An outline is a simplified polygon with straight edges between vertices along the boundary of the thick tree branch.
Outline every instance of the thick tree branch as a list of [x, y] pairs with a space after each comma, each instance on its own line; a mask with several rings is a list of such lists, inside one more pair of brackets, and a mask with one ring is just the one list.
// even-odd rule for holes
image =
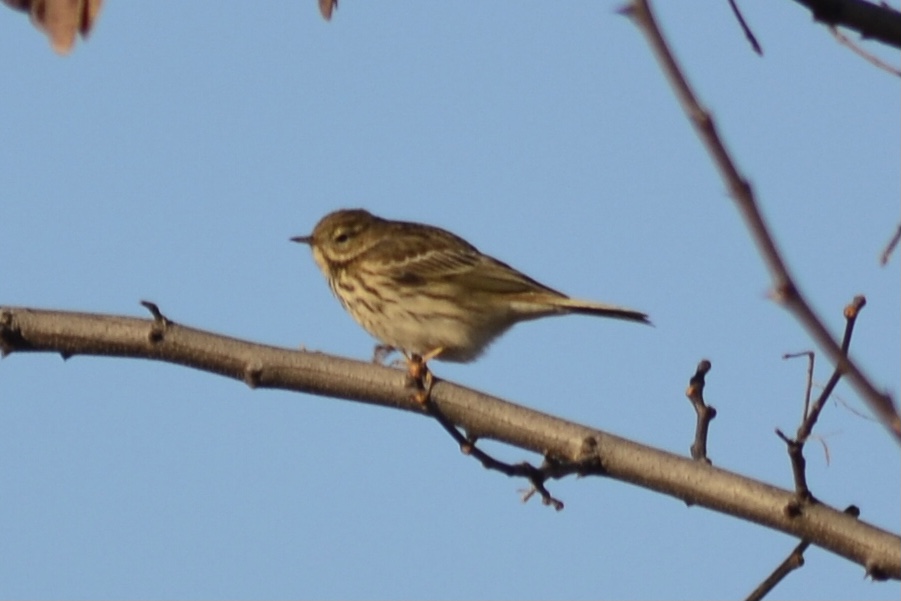
[[793, 0], [810, 10], [815, 20], [833, 26], [841, 26], [858, 31], [865, 38], [870, 38], [901, 49], [901, 13], [884, 4], [878, 5], [862, 0]]
[[793, 314], [838, 370], [842, 372], [876, 416], [890, 431], [897, 441], [901, 443], [901, 416], [891, 396], [876, 389], [853, 360], [846, 355], [808, 303], [790, 272], [772, 236], [759, 208], [749, 181], [743, 176], [719, 135], [712, 115], [702, 106], [671, 52], [658, 26], [647, 0], [634, 0], [621, 12], [632, 18], [646, 38], [683, 109], [709, 153], [744, 220], [773, 281], [773, 298]]
[[[786, 511], [794, 500], [794, 493], [720, 469], [517, 405], [444, 381], [435, 382], [430, 398], [448, 420], [466, 431], [469, 438], [490, 438], [541, 454], [565, 464], [597, 463], [597, 473], [772, 528], [820, 546], [865, 567], [867, 574], [876, 579], [901, 579], [901, 537], [865, 523], [822, 504], [807, 505], [796, 515]], [[278, 388], [357, 401], [428, 415], [406, 385], [406, 371], [324, 355], [256, 344], [179, 325], [160, 316], [153, 320], [125, 317], [7, 307], [0, 307], [0, 349], [4, 356], [17, 351], [55, 352], [63, 356], [94, 355], [152, 359], [178, 364], [240, 380], [252, 387]]]

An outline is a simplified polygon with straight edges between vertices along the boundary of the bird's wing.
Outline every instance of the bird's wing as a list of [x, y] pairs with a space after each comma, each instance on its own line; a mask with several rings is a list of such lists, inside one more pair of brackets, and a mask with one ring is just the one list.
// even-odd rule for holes
[[467, 288], [483, 292], [512, 295], [533, 293], [550, 294], [563, 297], [563, 294], [538, 282], [506, 264], [491, 257], [481, 255], [478, 264], [473, 266], [469, 271], [451, 277], [459, 279]]
[[434, 286], [457, 288], [470, 294], [489, 293], [501, 294], [548, 293], [558, 296], [562, 294], [530, 278], [502, 262], [482, 254], [473, 247], [464, 248], [456, 246], [434, 247], [418, 254], [413, 258], [396, 264], [392, 278], [399, 283], [407, 285], [425, 285], [427, 282]]
[[395, 257], [387, 267], [392, 279], [401, 284], [411, 286], [424, 285], [428, 283], [435, 284], [471, 271], [479, 262], [479, 252], [463, 247], [436, 246], [426, 249], [422, 248], [410, 249], [409, 253], [402, 257]]

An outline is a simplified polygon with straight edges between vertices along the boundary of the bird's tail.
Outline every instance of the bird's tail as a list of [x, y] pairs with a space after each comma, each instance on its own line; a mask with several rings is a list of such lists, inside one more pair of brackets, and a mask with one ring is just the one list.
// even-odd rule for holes
[[598, 316], [637, 322], [652, 325], [647, 314], [632, 309], [596, 302], [569, 298], [561, 299], [560, 306], [569, 312], [573, 313]]

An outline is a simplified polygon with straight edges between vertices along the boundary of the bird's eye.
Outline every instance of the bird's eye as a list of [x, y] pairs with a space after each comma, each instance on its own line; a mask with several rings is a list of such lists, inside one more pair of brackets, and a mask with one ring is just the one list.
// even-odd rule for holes
[[349, 235], [345, 232], [341, 232], [334, 237], [334, 242], [338, 244], [342, 244], [348, 241], [349, 237]]

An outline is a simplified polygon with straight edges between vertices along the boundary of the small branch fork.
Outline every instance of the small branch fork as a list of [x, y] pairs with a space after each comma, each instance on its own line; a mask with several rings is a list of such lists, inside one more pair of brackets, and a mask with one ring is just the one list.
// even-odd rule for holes
[[893, 398], [888, 393], [879, 391], [855, 363], [845, 354], [805, 299], [790, 272], [760, 212], [751, 185], [741, 173], [719, 135], [712, 115], [701, 105], [670, 50], [657, 24], [648, 0], [633, 0], [619, 12], [632, 19], [647, 39], [686, 114], [709, 153], [746, 224], [770, 273], [773, 283], [772, 297], [790, 311], [836, 367], [846, 377], [870, 409], [887, 428], [897, 441], [901, 444], [901, 416]]
[[828, 27], [835, 40], [868, 62], [872, 65], [897, 77], [901, 77], [901, 70], [887, 63], [871, 53], [865, 50], [849, 38], [835, 26]]
[[597, 456], [593, 439], [586, 439], [583, 455], [589, 459], [577, 462], [563, 461], [546, 454], [542, 466], [536, 467], [527, 462], [512, 464], [498, 460], [476, 446], [477, 438], [464, 436], [457, 428], [441, 411], [431, 397], [431, 390], [437, 380], [419, 355], [413, 355], [408, 364], [408, 383], [414, 390], [413, 397], [442, 427], [458, 444], [462, 453], [471, 456], [480, 462], [484, 468], [500, 472], [510, 477], [522, 477], [529, 481], [531, 488], [525, 491], [522, 498], [524, 503], [537, 493], [545, 506], [550, 506], [559, 511], [565, 507], [563, 501], [552, 496], [544, 484], [550, 479], [559, 479], [572, 474], [585, 475], [591, 474], [603, 475], [604, 471]]
[[712, 365], [709, 360], [705, 359], [699, 362], [695, 373], [690, 380], [686, 393], [687, 397], [693, 406], [697, 416], [694, 442], [691, 446], [691, 455], [693, 459], [707, 463], [713, 464], [707, 455], [707, 441], [710, 423], [716, 416], [717, 412], [715, 408], [706, 404], [703, 395], [706, 374], [710, 371]]
[[[795, 497], [785, 508], [786, 516], [797, 517], [803, 512], [804, 508], [819, 502], [810, 491], [806, 477], [806, 461], [803, 454], [804, 446], [811, 435], [813, 429], [825, 404], [843, 374], [840, 369], [836, 368], [816, 401], [810, 404], [815, 358], [813, 351], [785, 354], [784, 359], [803, 357], [808, 357], [807, 381], [801, 422], [794, 439], [790, 438], [777, 428], [776, 433], [786, 445], [791, 464], [795, 487]], [[803, 538], [787, 557], [748, 597], [748, 601], [758, 601], [766, 595], [790, 573], [804, 565], [803, 554], [811, 542]], [[844, 309], [846, 325], [842, 343], [842, 353], [848, 353], [854, 326], [860, 311], [867, 303], [864, 296], [856, 296]], [[852, 505], [845, 510], [846, 514], [858, 517], [860, 512], [856, 506]], [[882, 576], [867, 567], [867, 574], [875, 579]]]
[[[751, 594], [746, 597], [746, 601], [760, 601], [770, 592], [786, 577], [793, 571], [803, 566], [805, 562], [803, 554], [811, 544], [809, 540], [804, 539], [796, 545], [786, 558]], [[845, 509], [844, 513], [852, 516], [856, 518], [861, 513], [856, 506], [852, 505]]]
[[[777, 429], [776, 433], [786, 445], [791, 462], [795, 486], [796, 502], [785, 509], [790, 515], [801, 511], [803, 506], [817, 501], [810, 491], [806, 480], [806, 462], [803, 453], [805, 443], [810, 437], [814, 427], [828, 399], [842, 376], [842, 370], [837, 366], [816, 401], [810, 406], [810, 396], [812, 385], [814, 357], [812, 352], [785, 355], [789, 358], [805, 355], [809, 357], [806, 392], [802, 419], [794, 439], [785, 435], [781, 430]], [[844, 354], [848, 353], [855, 323], [860, 311], [866, 304], [865, 296], [857, 295], [844, 309], [846, 324], [841, 347]]]
[[168, 327], [174, 323], [164, 315], [161, 312], [158, 306], [152, 302], [143, 300], [139, 303], [146, 308], [150, 312], [154, 319], [151, 329], [148, 335], [151, 342], [159, 342], [163, 340], [165, 331]]

